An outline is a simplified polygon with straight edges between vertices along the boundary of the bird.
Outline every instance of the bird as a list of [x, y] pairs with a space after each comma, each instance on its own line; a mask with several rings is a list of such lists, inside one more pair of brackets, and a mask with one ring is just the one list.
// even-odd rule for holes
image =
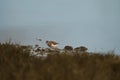
[[73, 49], [73, 47], [72, 46], [68, 46], [68, 45], [64, 47], [64, 50], [72, 51]]
[[79, 46], [81, 47], [76, 47], [74, 50], [77, 52], [85, 52], [89, 49], [84, 46]]
[[49, 41], [47, 40], [46, 42], [47, 46], [53, 49], [56, 49], [59, 43], [58, 43], [54, 41]]
[[38, 37], [39, 38], [35, 38], [37, 39], [35, 40], [42, 41], [42, 39]]
[[63, 50], [66, 52], [64, 53], [72, 53], [73, 51], [73, 47], [68, 45], [66, 46], [65, 46]]

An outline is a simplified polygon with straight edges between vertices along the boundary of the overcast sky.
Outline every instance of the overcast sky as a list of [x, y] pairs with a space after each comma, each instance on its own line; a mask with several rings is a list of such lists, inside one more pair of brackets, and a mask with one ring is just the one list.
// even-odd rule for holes
[[[106, 51], [115, 50], [120, 53], [120, 0], [0, 0], [0, 42], [8, 41], [7, 40], [11, 37], [13, 41], [24, 44], [29, 44], [33, 45], [39, 43], [41, 46], [46, 47], [45, 42], [47, 40], [53, 40], [59, 42], [59, 47], [62, 48], [66, 45], [70, 45], [74, 47], [83, 46], [89, 47], [89, 51], [99, 51], [103, 52]], [[43, 41], [41, 42], [37, 41], [35, 37], [39, 37], [43, 39]]]

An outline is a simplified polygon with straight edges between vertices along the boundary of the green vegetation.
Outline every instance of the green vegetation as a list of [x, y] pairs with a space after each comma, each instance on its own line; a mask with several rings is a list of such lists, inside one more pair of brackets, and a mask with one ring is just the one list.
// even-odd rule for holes
[[92, 53], [86, 52], [79, 54], [77, 54], [73, 53], [73, 55], [69, 55], [65, 53], [58, 54], [57, 52], [53, 55], [50, 54], [45, 58], [44, 59], [40, 57], [29, 56], [29, 52], [30, 53], [28, 49], [24, 49], [19, 45], [14, 44], [10, 43], [0, 43], [0, 80], [120, 80], [120, 60], [119, 56], [115, 55], [113, 54], [115, 53]]

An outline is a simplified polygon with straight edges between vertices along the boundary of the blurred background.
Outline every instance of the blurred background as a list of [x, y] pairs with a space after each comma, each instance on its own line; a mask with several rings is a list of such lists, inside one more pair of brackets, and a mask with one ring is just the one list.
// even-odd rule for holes
[[[75, 47], [81, 46], [85, 46], [88, 47], [89, 51], [92, 52], [105, 52], [114, 50], [117, 54], [120, 54], [120, 4], [120, 0], [0, 0], [0, 42], [4, 42], [9, 40], [10, 39], [14, 42], [27, 45], [33, 45], [38, 44], [42, 46], [43, 47], [47, 47], [45, 43], [46, 40], [53, 40], [59, 43], [59, 48], [63, 48], [65, 45], [69, 45]], [[36, 38], [41, 38], [42, 40], [41, 42], [36, 40]]]

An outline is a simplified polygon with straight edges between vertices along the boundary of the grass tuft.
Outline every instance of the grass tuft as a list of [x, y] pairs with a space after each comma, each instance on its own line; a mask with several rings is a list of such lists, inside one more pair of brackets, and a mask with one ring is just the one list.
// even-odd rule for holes
[[73, 55], [69, 55], [64, 53], [58, 54], [57, 53], [53, 55], [49, 54], [45, 59], [38, 57], [29, 56], [30, 53], [29, 50], [25, 49], [22, 48], [21, 45], [17, 45], [12, 43], [0, 43], [0, 80], [120, 80], [120, 58], [112, 52], [112, 54], [110, 53], [104, 54], [106, 53], [88, 53], [90, 52], [78, 54], [73, 53]]

